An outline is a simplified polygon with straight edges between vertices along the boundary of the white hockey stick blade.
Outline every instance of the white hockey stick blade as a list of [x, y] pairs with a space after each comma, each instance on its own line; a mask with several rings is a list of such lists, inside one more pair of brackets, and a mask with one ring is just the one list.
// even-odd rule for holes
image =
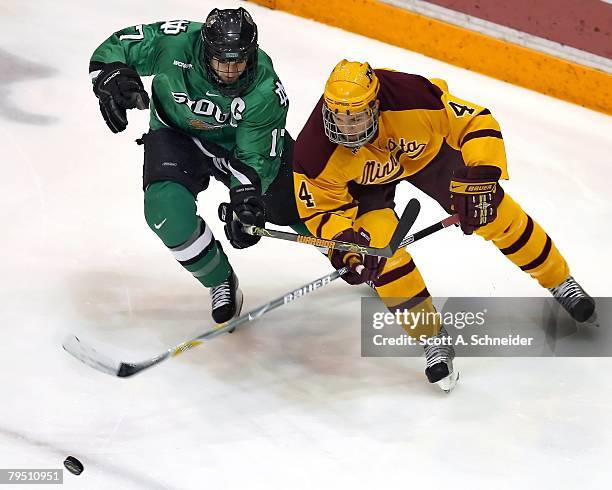
[[116, 376], [118, 376], [119, 371], [121, 368], [121, 363], [110, 358], [102, 354], [95, 349], [82, 343], [79, 338], [73, 335], [71, 335], [66, 338], [62, 344], [64, 350], [80, 361], [90, 366], [99, 371]]

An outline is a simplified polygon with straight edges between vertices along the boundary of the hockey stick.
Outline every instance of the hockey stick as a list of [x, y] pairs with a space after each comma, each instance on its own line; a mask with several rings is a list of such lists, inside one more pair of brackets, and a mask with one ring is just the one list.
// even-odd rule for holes
[[420, 209], [420, 203], [415, 199], [411, 199], [408, 203], [401, 217], [390, 241], [386, 247], [379, 248], [359, 245], [354, 243], [342, 241], [321, 239], [315, 237], [274, 230], [253, 226], [244, 226], [243, 230], [247, 233], [252, 235], [269, 237], [327, 248], [383, 257], [390, 258], [399, 247], [413, 224]]
[[[454, 225], [459, 223], [459, 214], [454, 214], [428, 227], [413, 234], [405, 236], [402, 240], [398, 248], [403, 248], [421, 239], [449, 226]], [[248, 233], [257, 235], [283, 239], [325, 247], [328, 241], [300, 235], [279, 231], [253, 227], [244, 227], [253, 230], [261, 230], [254, 233], [247, 231]], [[332, 241], [336, 246], [331, 248], [346, 250], [348, 249], [343, 248], [345, 244], [351, 246], [358, 247], [361, 249], [369, 249], [369, 247], [363, 247], [345, 242]], [[378, 253], [372, 253], [360, 251], [359, 253], [367, 253], [371, 255], [385, 256]], [[398, 249], [392, 249], [392, 255]], [[373, 249], [376, 250], [384, 250], [382, 249]]]
[[402, 240], [399, 248], [405, 247], [419, 240], [436, 232], [449, 226], [454, 225], [459, 223], [459, 214], [454, 214], [428, 227], [413, 234], [407, 236]]
[[161, 354], [141, 362], [134, 363], [115, 361], [82, 342], [74, 335], [69, 336], [62, 345], [67, 352], [82, 362], [104, 373], [123, 378], [131, 376], [158, 364], [167, 359], [178, 355], [206, 341], [228, 332], [245, 323], [255, 320], [267, 312], [294, 301], [332, 282], [348, 271], [347, 267], [334, 271], [307, 284], [283, 295], [228, 322], [216, 326], [195, 338], [168, 349]]
[[[119, 377], [129, 377], [162, 362], [204, 342], [234, 329], [245, 323], [255, 320], [267, 312], [289, 303], [327, 285], [347, 272], [349, 268], [345, 267], [330, 273], [261, 306], [225, 323], [216, 326], [195, 338], [168, 349], [161, 354], [142, 362], [132, 363], [116, 361], [100, 353], [93, 348], [80, 341], [78, 337], [72, 335], [67, 338], [62, 345], [67, 352], [82, 362], [102, 372]], [[410, 214], [405, 210], [402, 216], [402, 235], [399, 240], [396, 239], [397, 229], [390, 243], [395, 247], [394, 251], [400, 246], [401, 240], [407, 233], [417, 217], [420, 207], [418, 201], [414, 200], [406, 207]]]

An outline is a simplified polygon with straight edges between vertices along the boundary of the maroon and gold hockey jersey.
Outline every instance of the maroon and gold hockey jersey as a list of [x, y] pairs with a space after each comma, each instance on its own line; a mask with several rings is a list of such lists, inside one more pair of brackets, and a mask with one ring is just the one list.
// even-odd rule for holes
[[297, 139], [294, 152], [294, 189], [299, 213], [308, 228], [315, 236], [330, 239], [341, 231], [351, 227], [356, 215], [358, 204], [349, 191], [349, 184], [378, 185], [400, 180], [418, 172], [428, 165], [440, 150], [444, 141], [453, 148], [460, 151], [466, 165], [494, 165], [502, 168], [502, 178], [507, 178], [505, 149], [498, 123], [487, 109], [449, 94], [446, 83], [437, 79], [429, 80], [421, 76], [386, 70], [374, 70], [380, 81], [380, 113], [378, 133], [373, 140], [356, 151], [330, 142], [325, 134], [322, 116], [323, 97], [319, 101]]

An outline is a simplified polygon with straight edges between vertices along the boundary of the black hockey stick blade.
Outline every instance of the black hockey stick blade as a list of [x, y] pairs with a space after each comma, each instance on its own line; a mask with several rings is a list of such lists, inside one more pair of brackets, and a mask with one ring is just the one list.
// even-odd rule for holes
[[400, 246], [402, 241], [406, 236], [417, 219], [421, 207], [419, 201], [413, 198], [409, 201], [400, 218], [395, 231], [387, 247], [387, 252], [385, 256], [389, 258], [395, 253]]

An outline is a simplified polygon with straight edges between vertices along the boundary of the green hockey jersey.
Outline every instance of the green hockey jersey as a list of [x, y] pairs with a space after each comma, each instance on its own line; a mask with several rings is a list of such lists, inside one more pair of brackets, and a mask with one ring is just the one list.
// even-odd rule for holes
[[153, 76], [150, 110], [150, 129], [172, 127], [194, 136], [202, 141], [210, 141], [233, 153], [237, 161], [231, 165], [232, 177], [231, 187], [250, 182], [256, 185], [264, 192], [277, 175], [284, 142], [286, 117], [289, 104], [285, 90], [274, 70], [272, 62], [268, 55], [260, 49], [258, 53], [257, 77], [246, 93], [234, 98], [224, 96], [208, 81], [202, 55], [201, 23], [181, 20], [142, 24], [116, 31], [93, 52], [90, 64], [90, 75], [93, 81], [104, 63], [121, 62], [133, 68], [142, 76]]

